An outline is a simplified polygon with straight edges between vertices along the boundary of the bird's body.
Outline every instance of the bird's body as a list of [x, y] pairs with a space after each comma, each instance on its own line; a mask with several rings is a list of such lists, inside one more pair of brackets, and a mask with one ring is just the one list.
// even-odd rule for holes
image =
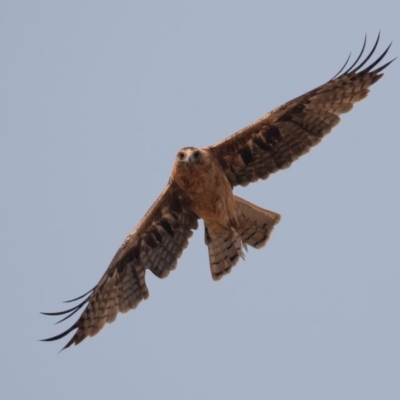
[[[204, 221], [205, 231], [205, 241], [209, 248], [210, 264], [213, 279], [217, 280], [230, 271], [231, 267], [235, 265], [239, 257], [244, 257], [242, 249], [248, 244], [254, 247], [261, 247], [267, 240], [274, 225], [279, 222], [279, 215], [270, 211], [262, 209], [234, 195], [232, 187], [212, 149], [208, 148], [197, 149], [192, 147], [179, 150], [172, 172], [170, 184], [174, 189], [178, 196], [188, 209]], [[257, 222], [263, 221], [261, 225], [257, 228]]]
[[[182, 198], [184, 198], [189, 209], [205, 222], [206, 226], [218, 226], [225, 228], [232, 224], [237, 224], [237, 217], [234, 205], [234, 197], [232, 191], [232, 187], [214, 154], [208, 148], [200, 149], [191, 147], [181, 149], [178, 153], [171, 174], [171, 184], [175, 186], [177, 191]], [[182, 160], [178, 159], [180, 154], [184, 154], [185, 158]], [[197, 158], [193, 154], [198, 154]]]
[[243, 250], [249, 246], [259, 248], [266, 244], [274, 227], [280, 221], [280, 216], [274, 212], [266, 210], [234, 195], [233, 188], [238, 185], [244, 186], [259, 179], [266, 179], [270, 174], [287, 167], [321, 141], [340, 120], [339, 115], [350, 111], [354, 104], [367, 96], [370, 86], [382, 77], [381, 71], [392, 61], [375, 68], [388, 52], [390, 45], [384, 53], [368, 66], [364, 66], [376, 49], [380, 36], [367, 57], [360, 61], [365, 45], [355, 62], [344, 72], [340, 71], [334, 78], [313, 90], [288, 102], [267, 114], [259, 120], [217, 144], [206, 148], [185, 147], [178, 152], [168, 185], [136, 227], [126, 238], [99, 282], [91, 291], [75, 300], [88, 296], [78, 305], [66, 311], [45, 314], [52, 315], [66, 315], [65, 320], [87, 305], [82, 314], [72, 326], [61, 334], [46, 340], [52, 341], [63, 337], [73, 330], [77, 330], [65, 347], [79, 343], [87, 337], [97, 334], [105, 324], [113, 321], [119, 312], [128, 312], [149, 296], [145, 280], [146, 271], [150, 269], [158, 278], [164, 278], [173, 270], [192, 233], [198, 226], [198, 220], [203, 219], [205, 228], [205, 242], [208, 248], [212, 279], [217, 280], [229, 272], [244, 254]]

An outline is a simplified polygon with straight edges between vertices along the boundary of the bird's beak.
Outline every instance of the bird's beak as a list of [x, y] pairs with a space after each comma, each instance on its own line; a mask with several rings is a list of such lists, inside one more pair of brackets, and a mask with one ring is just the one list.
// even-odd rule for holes
[[194, 163], [194, 159], [193, 155], [190, 155], [188, 156], [186, 161], [188, 166], [190, 166]]

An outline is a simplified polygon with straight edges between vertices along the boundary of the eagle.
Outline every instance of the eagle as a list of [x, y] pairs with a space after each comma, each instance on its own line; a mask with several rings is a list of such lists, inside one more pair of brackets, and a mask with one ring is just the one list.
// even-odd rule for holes
[[238, 185], [245, 186], [260, 179], [266, 179], [272, 173], [290, 166], [296, 159], [305, 154], [339, 123], [341, 114], [349, 112], [354, 104], [367, 96], [370, 87], [383, 76], [382, 72], [392, 61], [379, 65], [390, 49], [391, 43], [380, 56], [371, 61], [379, 42], [379, 34], [371, 51], [362, 59], [366, 45], [366, 36], [360, 53], [354, 62], [348, 67], [350, 56], [337, 74], [329, 81], [273, 110], [255, 122], [213, 146], [203, 148], [183, 147], [177, 154], [167, 186], [138, 224], [129, 234], [115, 255], [103, 276], [93, 289], [81, 296], [67, 302], [82, 301], [66, 311], [42, 313], [53, 316], [67, 315], [59, 322], [68, 319], [86, 305], [77, 321], [61, 334], [44, 340], [49, 341], [57, 340], [76, 330], [64, 349], [98, 333], [106, 324], [114, 321], [119, 312], [124, 313], [136, 308], [141, 301], [150, 297], [145, 279], [146, 271], [150, 271], [159, 278], [165, 278], [176, 267], [177, 262], [198, 224], [199, 219], [203, 219], [205, 230], [205, 242], [207, 246], [212, 279], [217, 281], [230, 272], [240, 258], [244, 258], [244, 250], [249, 246], [258, 249], [266, 244], [274, 227], [280, 221], [280, 215], [253, 204], [233, 194], [233, 188]]

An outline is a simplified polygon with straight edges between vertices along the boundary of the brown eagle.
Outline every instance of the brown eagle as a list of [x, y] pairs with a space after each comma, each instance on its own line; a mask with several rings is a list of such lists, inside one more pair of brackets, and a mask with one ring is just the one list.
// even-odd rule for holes
[[205, 240], [208, 250], [212, 279], [217, 280], [225, 276], [244, 254], [242, 250], [249, 246], [259, 248], [265, 245], [274, 227], [280, 220], [279, 214], [259, 207], [233, 194], [233, 188], [237, 185], [245, 186], [260, 179], [265, 179], [272, 173], [290, 166], [293, 161], [305, 154], [340, 122], [339, 115], [350, 111], [355, 103], [365, 98], [369, 91], [369, 87], [382, 77], [382, 72], [393, 60], [379, 66], [391, 45], [375, 60], [368, 64], [377, 47], [379, 40], [379, 35], [370, 53], [361, 61], [365, 49], [366, 39], [359, 55], [353, 64], [345, 70], [350, 56], [340, 71], [328, 82], [275, 109], [257, 121], [219, 143], [207, 148], [184, 147], [177, 154], [168, 185], [133, 231], [129, 234], [115, 255], [104, 275], [92, 290], [72, 301], [85, 298], [81, 303], [66, 311], [43, 314], [50, 315], [67, 315], [62, 321], [70, 317], [86, 305], [79, 319], [66, 331], [45, 341], [57, 340], [76, 329], [73, 336], [64, 348], [79, 343], [87, 337], [96, 335], [106, 323], [112, 323], [119, 312], [125, 313], [150, 296], [144, 277], [147, 269], [160, 278], [165, 278], [176, 266], [178, 259], [188, 244], [188, 240], [198, 225], [198, 219], [203, 219], [205, 228]]

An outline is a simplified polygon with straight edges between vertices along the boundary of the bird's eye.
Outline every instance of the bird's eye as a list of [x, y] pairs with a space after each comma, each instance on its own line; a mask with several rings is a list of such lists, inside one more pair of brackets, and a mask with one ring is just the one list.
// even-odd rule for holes
[[183, 152], [178, 152], [177, 156], [179, 160], [183, 160], [185, 156]]
[[194, 151], [193, 155], [196, 160], [200, 158], [200, 152], [201, 151], [197, 150], [195, 151]]

